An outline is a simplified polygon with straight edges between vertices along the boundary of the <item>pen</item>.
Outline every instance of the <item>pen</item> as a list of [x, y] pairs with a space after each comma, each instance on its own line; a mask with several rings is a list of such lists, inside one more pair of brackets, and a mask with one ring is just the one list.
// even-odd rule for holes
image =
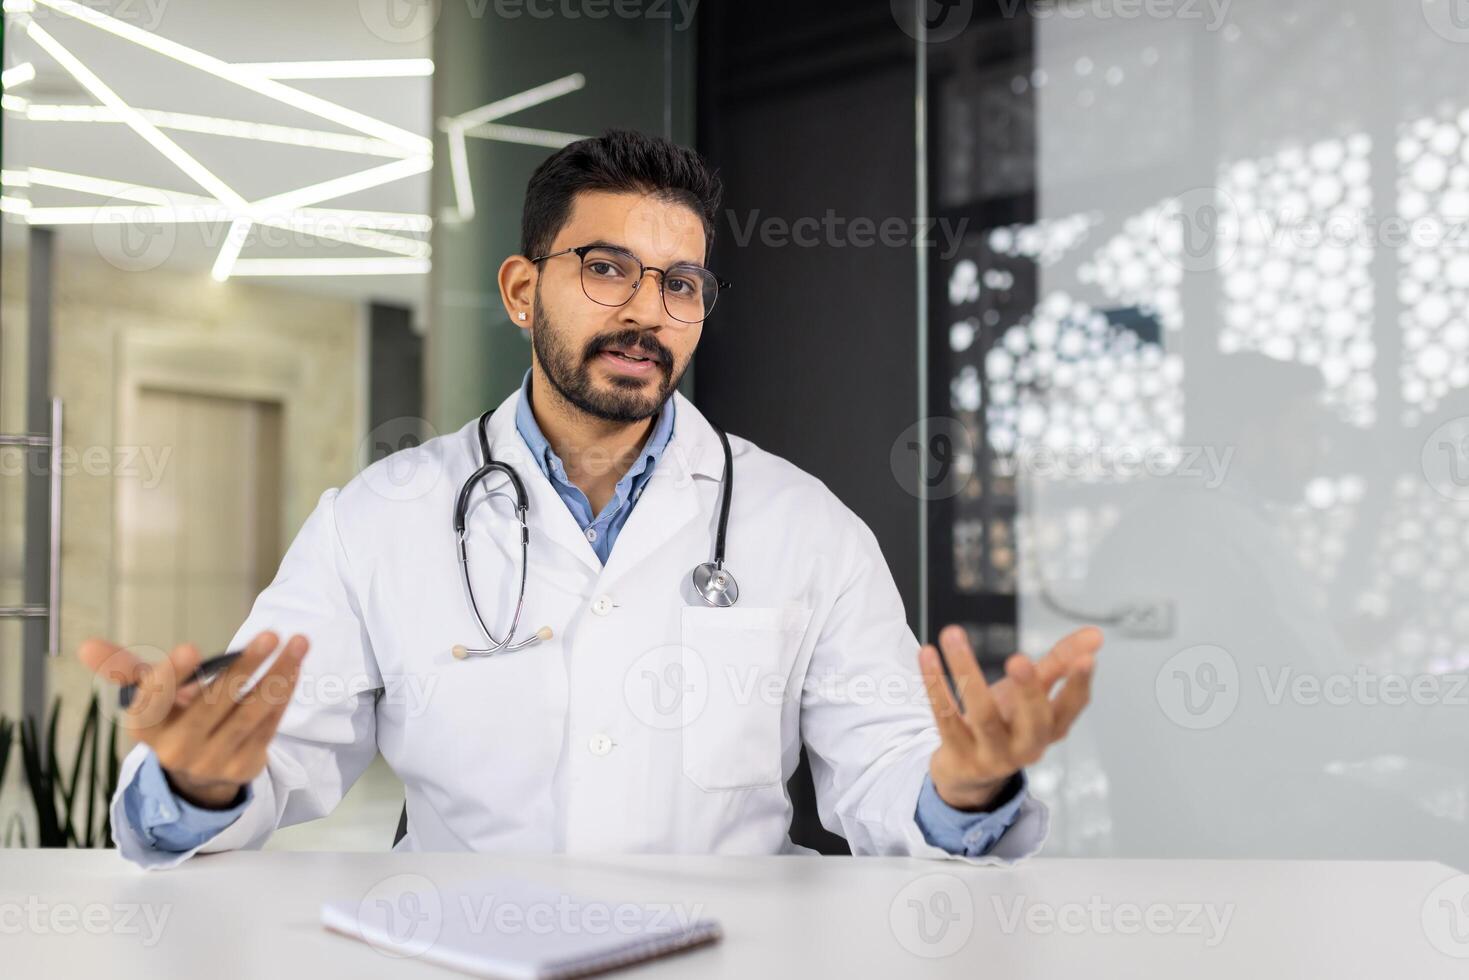
[[[181, 687], [194, 682], [205, 683], [226, 669], [242, 655], [243, 651], [232, 651], [213, 656], [203, 661], [180, 685]], [[130, 684], [122, 687], [119, 693], [120, 706], [125, 710], [130, 706], [136, 694], [137, 686]]]

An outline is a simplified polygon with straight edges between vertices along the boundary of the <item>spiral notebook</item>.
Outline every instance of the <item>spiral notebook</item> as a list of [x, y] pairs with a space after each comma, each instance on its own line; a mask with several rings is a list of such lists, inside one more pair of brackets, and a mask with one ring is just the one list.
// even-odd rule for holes
[[363, 941], [389, 957], [422, 959], [473, 976], [511, 980], [551, 980], [592, 975], [718, 941], [722, 934], [718, 923], [702, 916], [701, 903], [612, 902], [570, 895], [560, 890], [510, 877], [440, 885], [422, 874], [400, 874], [381, 881], [360, 899], [325, 903], [321, 910], [321, 923], [329, 930]]

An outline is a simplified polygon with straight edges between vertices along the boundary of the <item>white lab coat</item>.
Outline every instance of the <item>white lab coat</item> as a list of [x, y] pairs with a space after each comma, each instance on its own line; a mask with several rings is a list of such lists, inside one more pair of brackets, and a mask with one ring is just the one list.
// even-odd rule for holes
[[[818, 480], [742, 439], [731, 437], [735, 476], [726, 555], [741, 592], [735, 608], [707, 608], [691, 593], [690, 570], [711, 557], [724, 459], [716, 432], [691, 403], [678, 395], [674, 435], [603, 566], [515, 429], [516, 392], [490, 418], [492, 451], [520, 473], [530, 498], [530, 570], [520, 636], [549, 624], [555, 638], [512, 654], [458, 661], [451, 647], [483, 643], [459, 579], [451, 517], [455, 493], [481, 460], [474, 423], [374, 464], [341, 489], [325, 492], [230, 647], [265, 629], [307, 635], [312, 647], [244, 814], [200, 848], [203, 852], [260, 847], [274, 829], [328, 815], [379, 750], [405, 785], [410, 830], [397, 849], [543, 852], [768, 854], [798, 850], [787, 838], [792, 808], [785, 789], [804, 740], [810, 751], [821, 820], [860, 853], [950, 857], [925, 841], [913, 814], [937, 739], [899, 594], [871, 531]], [[501, 635], [513, 609], [521, 552], [508, 495], [480, 495], [469, 516], [470, 561], [476, 594], [492, 630]], [[1049, 826], [1045, 806], [1031, 798], [985, 862], [1008, 863], [1037, 851]], [[127, 824], [119, 792], [111, 804], [114, 833], [122, 855], [144, 867], [172, 866], [190, 855], [153, 853]], [[124, 759], [119, 786], [128, 786], [147, 749], [139, 745]]]

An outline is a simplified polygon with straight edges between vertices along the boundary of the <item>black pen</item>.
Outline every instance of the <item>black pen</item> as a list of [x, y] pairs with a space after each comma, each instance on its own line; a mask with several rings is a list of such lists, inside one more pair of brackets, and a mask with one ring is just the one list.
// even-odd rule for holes
[[[213, 656], [203, 661], [179, 686], [182, 687], [194, 682], [205, 683], [226, 669], [242, 655], [243, 651], [232, 651]], [[130, 706], [136, 693], [137, 685], [130, 684], [122, 687], [119, 693], [120, 706], [125, 710]]]

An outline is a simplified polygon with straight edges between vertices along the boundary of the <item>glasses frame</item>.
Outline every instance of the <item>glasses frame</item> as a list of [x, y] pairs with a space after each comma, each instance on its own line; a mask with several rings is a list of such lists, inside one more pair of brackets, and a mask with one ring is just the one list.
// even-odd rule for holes
[[640, 271], [629, 297], [620, 303], [606, 303], [592, 297], [587, 289], [583, 274], [584, 268], [579, 269], [578, 278], [585, 296], [592, 302], [611, 308], [618, 308], [624, 306], [636, 297], [646, 274], [651, 271], [658, 273], [658, 285], [661, 302], [667, 314], [679, 323], [688, 324], [703, 323], [713, 311], [720, 294], [734, 285], [701, 266], [691, 266], [706, 272], [714, 279], [717, 289], [714, 301], [710, 305], [702, 319], [695, 321], [684, 320], [673, 314], [668, 306], [664, 283], [669, 270], [663, 268], [644, 265], [640, 258], [626, 249], [604, 244], [589, 244], [569, 248], [530, 259], [535, 265], [553, 258], [575, 253], [580, 261], [584, 261], [587, 254], [594, 250], [601, 250], [615, 252], [625, 255], [639, 266]]

